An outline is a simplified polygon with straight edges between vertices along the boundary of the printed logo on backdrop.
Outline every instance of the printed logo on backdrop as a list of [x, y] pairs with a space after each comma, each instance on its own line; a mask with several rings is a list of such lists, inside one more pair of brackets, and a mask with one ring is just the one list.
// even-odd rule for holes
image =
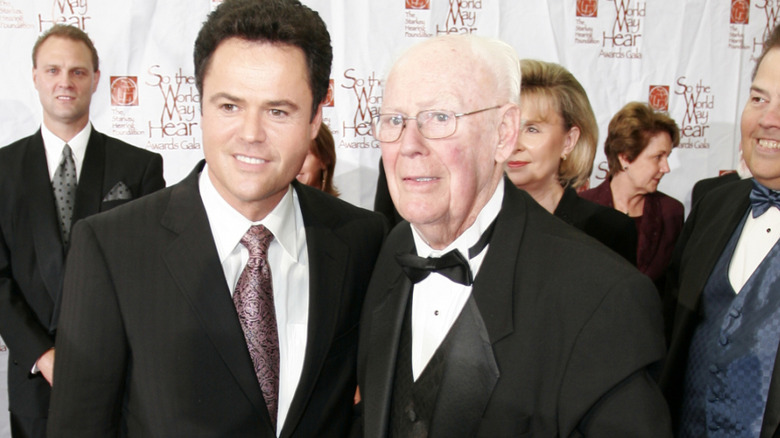
[[[576, 6], [576, 14], [574, 38], [574, 43], [600, 46], [599, 57], [617, 59], [642, 59], [642, 53], [640, 49], [642, 37], [643, 23], [646, 16], [646, 2], [635, 0], [605, 0], [607, 4], [611, 3], [612, 7], [602, 11], [599, 17], [598, 0], [578, 0]], [[614, 15], [609, 12], [614, 11]]]
[[430, 9], [430, 0], [405, 0], [406, 4], [405, 6], [407, 10], [410, 9], [426, 10]]
[[138, 80], [137, 76], [110, 76], [110, 98], [112, 135], [135, 136], [144, 134], [143, 128], [138, 128], [138, 122], [134, 116], [139, 104], [139, 93]]
[[430, 0], [405, 0], [404, 29], [404, 36], [408, 38], [428, 38], [434, 35], [429, 30], [431, 21], [430, 14]]
[[344, 119], [340, 128], [341, 139], [337, 146], [341, 148], [354, 149], [379, 148], [379, 143], [371, 135], [371, 118], [373, 114], [378, 114], [382, 101], [382, 82], [373, 70], [370, 74], [361, 74], [354, 68], [349, 68], [344, 71], [342, 80], [340, 84], [341, 89], [347, 90], [350, 96], [349, 103], [343, 106], [349, 108], [348, 114]]
[[750, 6], [750, 0], [731, 0], [730, 23], [733, 24], [748, 24], [749, 20]]
[[110, 86], [111, 106], [138, 106], [138, 82], [136, 76], [110, 76]]
[[5, 29], [31, 29], [35, 27], [33, 23], [25, 20], [24, 11], [18, 9], [11, 3], [7, 0], [0, 0], [0, 28]]
[[449, 0], [447, 14], [444, 23], [435, 25], [435, 35], [446, 34], [468, 34], [477, 32], [479, 19], [482, 9], [482, 0]]
[[49, 16], [40, 13], [37, 15], [38, 19], [38, 28], [39, 32], [43, 32], [56, 24], [65, 24], [77, 27], [85, 31], [87, 23], [92, 18], [88, 13], [88, 0], [52, 0], [51, 15]]
[[147, 148], [153, 150], [182, 150], [201, 149], [201, 145], [195, 137], [195, 130], [199, 123], [200, 98], [195, 85], [195, 77], [184, 73], [180, 66], [175, 72], [166, 71], [159, 65], [152, 65], [147, 71], [147, 78], [144, 83], [150, 90], [158, 94], [162, 101], [159, 110], [159, 117], [147, 121], [148, 130], [147, 143]]
[[752, 0], [752, 5], [750, 0], [731, 0], [729, 35], [729, 49], [746, 50], [751, 51], [751, 60], [756, 62], [763, 48], [763, 42], [769, 35], [778, 22], [778, 15], [780, 15], [780, 0]]
[[598, 13], [598, 0], [577, 0], [576, 5], [576, 13], [577, 17], [597, 17]]
[[682, 118], [676, 117], [676, 120], [680, 121], [680, 148], [709, 149], [710, 145], [707, 140], [708, 131], [710, 127], [710, 114], [715, 108], [715, 98], [710, 85], [705, 84], [702, 80], [694, 81], [682, 76], [677, 79], [674, 91], [675, 95], [682, 96], [685, 104], [685, 111]]
[[642, 36], [643, 21], [646, 15], [646, 2], [642, 2], [634, 0], [608, 0], [614, 4], [615, 12], [615, 18], [611, 29], [602, 32], [602, 48], [599, 57], [623, 59], [638, 59], [642, 58], [642, 54], [639, 50], [639, 42]]
[[648, 100], [649, 105], [654, 111], [668, 112], [670, 88], [668, 85], [652, 85], [649, 87]]

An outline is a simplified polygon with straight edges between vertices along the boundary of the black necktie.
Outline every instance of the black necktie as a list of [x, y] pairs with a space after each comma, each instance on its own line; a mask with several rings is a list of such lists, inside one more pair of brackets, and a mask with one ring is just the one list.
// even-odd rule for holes
[[777, 191], [771, 190], [759, 183], [753, 180], [753, 187], [749, 196], [752, 209], [752, 216], [755, 218], [760, 216], [766, 212], [769, 208], [773, 206], [780, 209], [780, 195]]
[[[421, 257], [414, 254], [396, 254], [396, 260], [413, 283], [418, 283], [427, 277], [432, 272], [436, 272], [448, 278], [452, 281], [464, 285], [469, 286], [473, 284], [473, 276], [468, 261], [456, 248], [446, 253], [440, 257]], [[495, 225], [495, 220], [487, 229], [480, 238], [476, 244], [469, 249], [469, 258], [472, 258], [482, 252], [489, 242]]]

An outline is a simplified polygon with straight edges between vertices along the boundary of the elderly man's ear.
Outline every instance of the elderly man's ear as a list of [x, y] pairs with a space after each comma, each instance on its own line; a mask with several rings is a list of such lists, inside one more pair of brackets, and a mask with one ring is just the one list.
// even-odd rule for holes
[[496, 151], [496, 162], [503, 163], [511, 156], [514, 151], [520, 131], [522, 125], [520, 108], [515, 104], [509, 103], [502, 106], [499, 110], [501, 114], [501, 120], [498, 129], [499, 142]]

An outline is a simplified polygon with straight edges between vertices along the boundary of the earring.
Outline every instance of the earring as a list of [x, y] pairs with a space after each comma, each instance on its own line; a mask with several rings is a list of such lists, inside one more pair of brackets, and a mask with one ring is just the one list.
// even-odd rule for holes
[[623, 167], [623, 170], [626, 171], [628, 170], [628, 165], [627, 165]]
[[327, 169], [322, 172], [321, 190], [324, 191], [325, 191], [326, 185]]
[[561, 159], [564, 161], [566, 161], [567, 157], [567, 155], [562, 155]]

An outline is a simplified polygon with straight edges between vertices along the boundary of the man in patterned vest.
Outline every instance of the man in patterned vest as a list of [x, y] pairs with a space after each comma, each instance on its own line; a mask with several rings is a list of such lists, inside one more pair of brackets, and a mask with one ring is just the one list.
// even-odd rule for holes
[[742, 114], [741, 122], [743, 159], [754, 177], [725, 184], [705, 194], [689, 216], [673, 257], [666, 297], [670, 350], [661, 379], [680, 437], [728, 436], [771, 437], [777, 433], [780, 416], [780, 365], [776, 359], [780, 337], [780, 213], [778, 206], [780, 183], [780, 28], [775, 28], [765, 44], [754, 73], [749, 97]]

